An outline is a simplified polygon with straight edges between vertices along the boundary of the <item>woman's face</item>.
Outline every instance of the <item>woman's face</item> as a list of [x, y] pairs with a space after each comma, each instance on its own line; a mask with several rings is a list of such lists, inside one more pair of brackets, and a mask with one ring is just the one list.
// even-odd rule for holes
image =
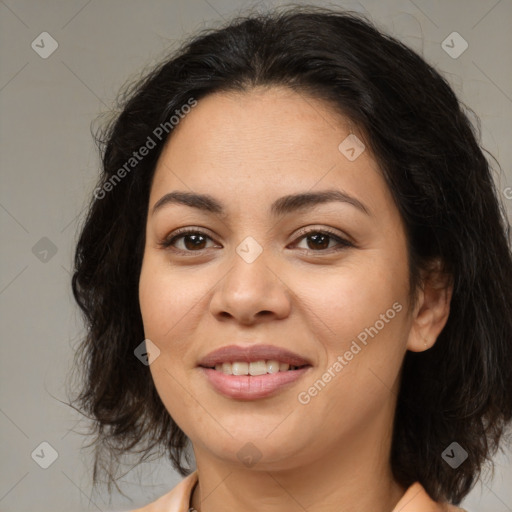
[[[408, 313], [409, 273], [404, 228], [392, 197], [369, 149], [358, 147], [347, 122], [323, 103], [283, 88], [270, 88], [235, 94], [217, 93], [201, 99], [181, 121], [172, 134], [158, 162], [150, 194], [145, 247], [139, 294], [145, 334], [161, 351], [149, 367], [156, 387], [167, 411], [192, 441], [197, 456], [238, 464], [258, 459], [259, 467], [291, 468], [331, 453], [362, 453], [370, 444], [372, 453], [389, 435], [402, 361], [411, 339], [412, 315]], [[296, 353], [310, 364], [286, 384], [275, 387], [276, 376], [222, 376], [198, 365], [212, 351], [230, 345], [249, 347], [265, 344]], [[223, 214], [169, 200], [154, 211], [155, 204], [168, 193], [206, 194], [223, 208]], [[316, 194], [327, 191], [339, 194], [339, 200], [301, 202], [282, 199], [299, 194]], [[158, 245], [184, 227], [195, 233], [176, 238], [167, 249]], [[219, 381], [232, 390], [228, 393], [212, 384]], [[245, 365], [235, 365], [243, 373]]]

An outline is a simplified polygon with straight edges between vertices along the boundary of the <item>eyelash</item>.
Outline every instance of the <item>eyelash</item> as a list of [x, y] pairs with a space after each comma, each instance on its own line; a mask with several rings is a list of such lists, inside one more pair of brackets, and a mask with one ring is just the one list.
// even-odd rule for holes
[[[200, 249], [196, 251], [179, 249], [172, 247], [173, 243], [177, 240], [191, 234], [200, 235], [211, 240], [214, 240], [203, 231], [197, 229], [183, 228], [185, 229], [179, 230], [163, 240], [158, 242], [158, 246], [163, 249], [170, 249], [177, 252], [186, 254], [201, 253], [207, 249]], [[336, 252], [343, 250], [349, 247], [355, 247], [352, 243], [342, 238], [338, 235], [328, 229], [311, 229], [299, 232], [299, 237], [296, 242], [297, 243], [312, 234], [319, 234], [326, 235], [338, 242], [341, 247], [316, 250], [308, 249], [301, 249], [310, 253], [316, 253], [329, 252], [333, 250]]]

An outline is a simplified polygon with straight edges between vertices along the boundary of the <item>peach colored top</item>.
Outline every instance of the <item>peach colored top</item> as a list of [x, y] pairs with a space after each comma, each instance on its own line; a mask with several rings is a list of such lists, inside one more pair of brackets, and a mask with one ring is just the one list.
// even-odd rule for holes
[[[168, 493], [144, 507], [131, 511], [134, 512], [195, 512], [190, 507], [190, 500], [192, 491], [198, 480], [198, 472], [196, 470], [180, 482]], [[418, 481], [410, 486], [395, 507], [392, 512], [467, 512], [462, 509], [455, 506], [444, 503], [434, 502], [429, 496]]]

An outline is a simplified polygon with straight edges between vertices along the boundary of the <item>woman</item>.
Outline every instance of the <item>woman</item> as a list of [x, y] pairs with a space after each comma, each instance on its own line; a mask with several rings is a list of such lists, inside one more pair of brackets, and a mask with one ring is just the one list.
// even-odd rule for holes
[[[95, 420], [95, 483], [104, 470], [114, 484], [113, 458], [136, 450], [145, 458], [155, 447], [164, 447], [175, 468], [186, 477], [176, 488], [139, 511], [229, 510], [392, 511], [462, 510], [456, 506], [477, 481], [482, 464], [495, 453], [503, 431], [512, 418], [512, 315], [512, 264], [506, 221], [495, 192], [491, 172], [462, 107], [445, 80], [412, 51], [356, 15], [311, 7], [296, 8], [231, 21], [226, 27], [197, 35], [128, 92], [120, 113], [104, 133], [103, 171], [77, 245], [73, 292], [87, 320], [88, 334], [78, 354], [88, 374], [77, 403]], [[185, 450], [190, 440], [197, 469], [192, 472]]]

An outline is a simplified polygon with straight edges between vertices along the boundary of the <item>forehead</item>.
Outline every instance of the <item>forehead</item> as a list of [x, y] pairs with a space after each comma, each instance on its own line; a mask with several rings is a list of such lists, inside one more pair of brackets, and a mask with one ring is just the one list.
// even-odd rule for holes
[[344, 133], [349, 133], [351, 124], [349, 120], [335, 114], [332, 107], [320, 100], [293, 91], [283, 87], [264, 88], [260, 87], [244, 92], [223, 92], [210, 94], [199, 100], [197, 106], [181, 121], [169, 138], [166, 149], [175, 153], [181, 153], [191, 147], [202, 150], [188, 157], [205, 158], [212, 154], [229, 161], [243, 151], [245, 157], [260, 161], [280, 159], [286, 160], [309, 160], [329, 149], [334, 155], [338, 151], [336, 143]]
[[[350, 193], [368, 196], [369, 189], [381, 189], [381, 200], [389, 200], [389, 193], [375, 160], [368, 147], [352, 162], [339, 147], [348, 137], [355, 137], [361, 141], [363, 137], [350, 120], [341, 116], [331, 105], [313, 97], [283, 87], [255, 88], [246, 92], [223, 92], [211, 94], [199, 100], [197, 105], [175, 127], [164, 148], [156, 167], [150, 204], [154, 204], [161, 195], [175, 189], [214, 193], [220, 196], [233, 193], [256, 200], [285, 193], [337, 186]], [[376, 200], [368, 198], [370, 203]]]

